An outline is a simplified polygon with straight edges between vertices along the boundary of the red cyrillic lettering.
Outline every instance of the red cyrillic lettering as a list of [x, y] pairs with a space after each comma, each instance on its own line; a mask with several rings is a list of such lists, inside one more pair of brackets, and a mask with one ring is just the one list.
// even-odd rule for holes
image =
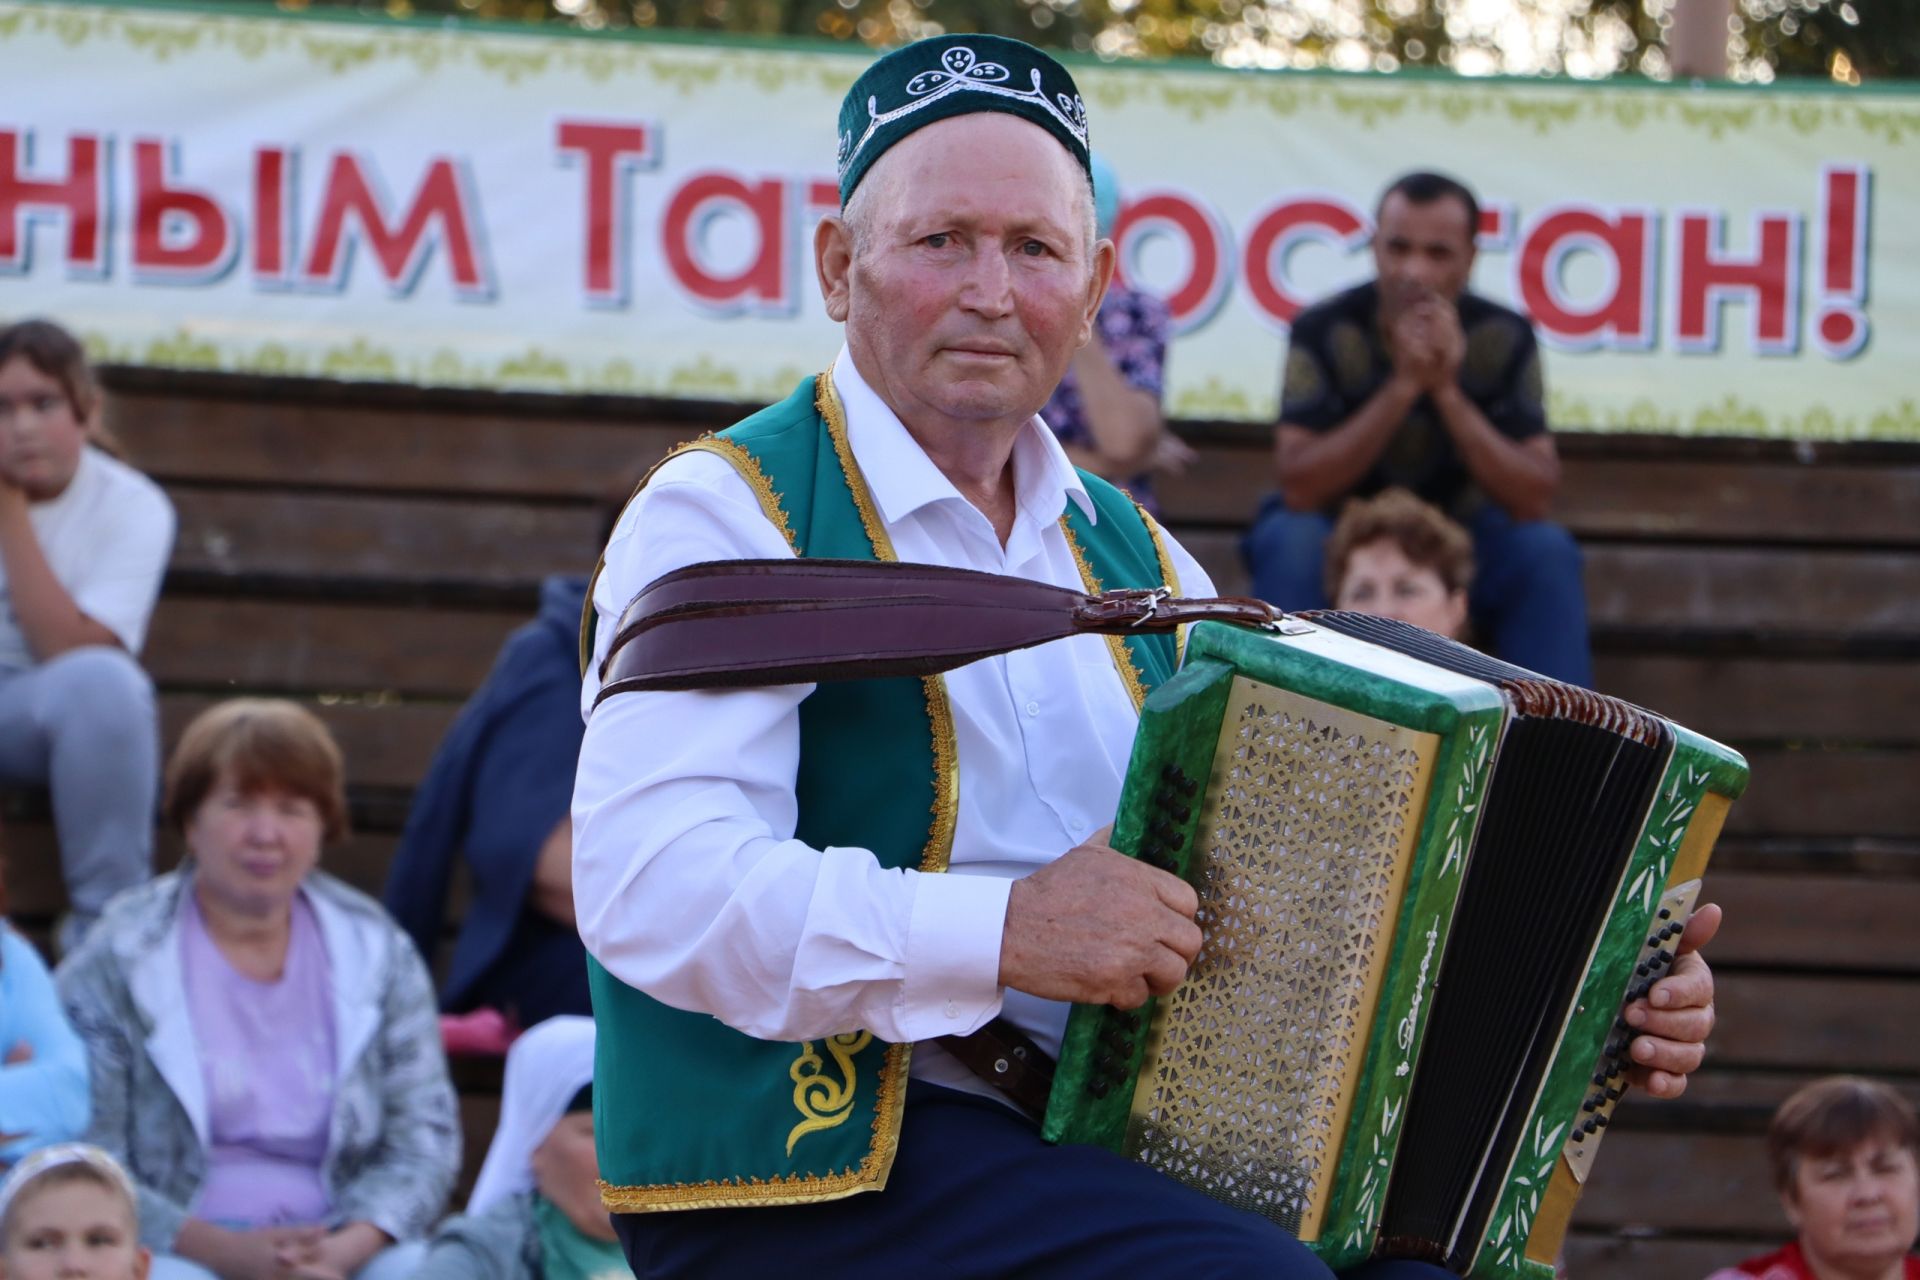
[[351, 223], [372, 250], [387, 286], [400, 293], [410, 292], [438, 240], [445, 243], [455, 290], [468, 295], [489, 295], [492, 287], [477, 250], [472, 217], [454, 162], [444, 158], [433, 161], [397, 228], [387, 219], [357, 158], [348, 152], [335, 156], [324, 187], [318, 223], [302, 274], [310, 281], [338, 283], [344, 275]]
[[144, 139], [134, 142], [134, 224], [132, 263], [136, 274], [157, 274], [203, 280], [215, 278], [231, 264], [236, 245], [233, 220], [217, 201], [205, 193], [170, 185], [169, 147], [160, 141]]
[[26, 271], [31, 247], [29, 229], [33, 212], [52, 212], [64, 217], [67, 233], [64, 258], [69, 270], [91, 275], [107, 274], [105, 223], [107, 215], [105, 141], [91, 134], [76, 134], [68, 137], [66, 177], [57, 179], [35, 178], [24, 172], [31, 153], [31, 134], [0, 129], [0, 270], [17, 273]]
[[651, 126], [641, 123], [614, 124], [564, 120], [557, 125], [556, 144], [564, 157], [577, 155], [585, 170], [585, 260], [583, 279], [588, 302], [623, 306], [627, 299], [629, 283], [627, 232], [629, 201], [628, 184], [620, 179], [634, 170], [658, 164]]

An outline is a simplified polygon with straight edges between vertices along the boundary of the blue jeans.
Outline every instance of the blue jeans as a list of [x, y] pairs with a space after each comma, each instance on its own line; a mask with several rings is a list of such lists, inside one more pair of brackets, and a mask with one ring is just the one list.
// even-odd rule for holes
[[[1581, 552], [1565, 527], [1546, 521], [1517, 521], [1489, 501], [1468, 520], [1477, 567], [1468, 600], [1471, 616], [1491, 652], [1504, 660], [1567, 683], [1591, 688], [1593, 680]], [[1325, 544], [1335, 522], [1326, 513], [1290, 511], [1278, 495], [1268, 496], [1241, 545], [1256, 595], [1289, 611], [1329, 607], [1324, 576]]]

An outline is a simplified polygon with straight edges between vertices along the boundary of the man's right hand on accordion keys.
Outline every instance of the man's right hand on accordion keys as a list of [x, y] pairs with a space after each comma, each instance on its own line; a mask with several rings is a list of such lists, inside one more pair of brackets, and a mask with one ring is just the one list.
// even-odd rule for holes
[[1200, 949], [1203, 937], [1195, 918], [1200, 900], [1192, 887], [1182, 878], [1119, 853], [1106, 843], [1110, 830], [1103, 830], [1053, 862], [1012, 884], [1001, 945], [1000, 984], [1041, 998], [1134, 1009], [1151, 997], [1169, 994], [1178, 986]]

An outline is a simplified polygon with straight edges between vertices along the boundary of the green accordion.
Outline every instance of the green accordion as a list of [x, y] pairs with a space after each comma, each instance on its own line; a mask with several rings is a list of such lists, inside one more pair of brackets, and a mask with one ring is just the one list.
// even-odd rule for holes
[[1072, 1010], [1044, 1128], [1049, 1140], [1103, 1145], [1286, 1228], [1336, 1269], [1376, 1256], [1425, 1258], [1462, 1276], [1546, 1280], [1624, 1080], [1630, 1034], [1620, 1011], [1669, 968], [1713, 844], [1748, 772], [1738, 753], [1629, 704], [1546, 680], [1410, 626], [1356, 614], [1317, 613], [1265, 632], [1208, 622], [1193, 627], [1183, 669], [1147, 699], [1113, 836], [1116, 848], [1186, 876], [1199, 893], [1204, 947], [1181, 988], [1135, 1012], [1081, 1005]]

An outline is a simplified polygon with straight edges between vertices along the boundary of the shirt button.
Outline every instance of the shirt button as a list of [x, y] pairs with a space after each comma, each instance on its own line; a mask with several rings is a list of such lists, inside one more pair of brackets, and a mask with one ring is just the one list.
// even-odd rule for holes
[[1040, 707], [1038, 701], [1029, 701], [1026, 705], [1025, 710], [1030, 717], [1039, 715]]
[[944, 1011], [945, 1016], [950, 1019], [958, 1019], [960, 1011], [957, 1002], [950, 1000], [945, 1004]]

